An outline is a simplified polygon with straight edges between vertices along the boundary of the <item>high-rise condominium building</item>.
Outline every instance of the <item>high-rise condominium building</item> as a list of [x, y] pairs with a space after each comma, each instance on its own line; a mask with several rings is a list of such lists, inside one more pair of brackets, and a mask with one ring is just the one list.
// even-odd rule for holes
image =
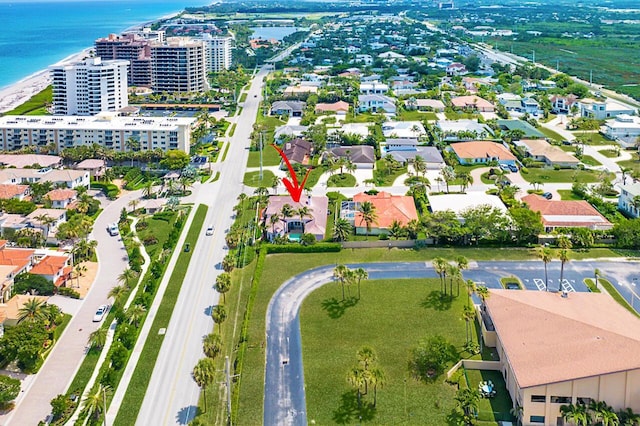
[[119, 59], [128, 60], [130, 64], [128, 68], [128, 84], [131, 86], [139, 86], [150, 87], [152, 82], [151, 79], [151, 55], [150, 42], [136, 34], [132, 33], [122, 35], [110, 34], [108, 37], [99, 39], [95, 41], [96, 56], [100, 57], [103, 60], [114, 60]]
[[203, 42], [185, 38], [167, 38], [166, 43], [155, 43], [151, 44], [152, 67], [152, 89], [156, 92], [166, 92], [170, 93], [181, 92], [200, 92], [208, 89]]
[[204, 43], [205, 49], [206, 67], [208, 72], [219, 72], [230, 68], [232, 60], [233, 37], [216, 37], [209, 34], [204, 34], [202, 39]]
[[95, 115], [104, 111], [114, 112], [128, 105], [127, 88], [127, 69], [129, 62], [125, 60], [115, 60], [103, 61], [98, 56], [79, 63], [64, 65], [55, 65], [50, 68], [53, 81], [53, 115]]

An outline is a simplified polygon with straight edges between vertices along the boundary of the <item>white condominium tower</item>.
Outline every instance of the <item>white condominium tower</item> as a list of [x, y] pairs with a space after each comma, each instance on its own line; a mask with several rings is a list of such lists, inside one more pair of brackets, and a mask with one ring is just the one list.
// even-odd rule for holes
[[100, 57], [87, 59], [83, 62], [66, 65], [53, 65], [50, 69], [53, 81], [53, 115], [93, 115], [106, 111], [114, 112], [128, 105], [127, 86], [127, 68], [130, 61], [122, 60], [112, 60], [102, 61]]
[[232, 59], [233, 37], [228, 37], [212, 36], [208, 33], [203, 35], [202, 39], [204, 43], [205, 49], [206, 67], [208, 72], [218, 72], [229, 69], [231, 66]]
[[152, 89], [158, 93], [165, 92], [169, 93], [184, 92], [199, 92], [208, 90], [207, 77], [203, 42], [185, 38], [169, 38], [163, 43], [153, 43], [151, 47], [152, 67]]

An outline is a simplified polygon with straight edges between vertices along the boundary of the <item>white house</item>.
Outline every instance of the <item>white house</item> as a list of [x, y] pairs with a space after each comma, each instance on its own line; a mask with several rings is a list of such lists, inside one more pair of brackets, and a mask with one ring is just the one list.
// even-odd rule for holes
[[380, 95], [375, 94], [371, 95], [358, 95], [358, 108], [360, 112], [382, 112], [390, 114], [396, 114], [396, 109], [395, 100], [385, 95]]
[[628, 185], [624, 185], [619, 188], [621, 189], [618, 204], [618, 209], [622, 211], [628, 215], [634, 218], [640, 217], [640, 207], [634, 201], [635, 197], [640, 197], [640, 182]]

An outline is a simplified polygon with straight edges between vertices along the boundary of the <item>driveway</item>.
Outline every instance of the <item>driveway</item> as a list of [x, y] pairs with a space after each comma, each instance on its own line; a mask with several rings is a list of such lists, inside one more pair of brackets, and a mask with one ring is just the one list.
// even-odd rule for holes
[[127, 267], [127, 256], [119, 237], [110, 237], [106, 231], [107, 224], [118, 220], [121, 209], [127, 206], [130, 200], [140, 196], [140, 191], [134, 191], [112, 202], [101, 197], [104, 209], [97, 219], [90, 238], [98, 241], [97, 252], [99, 264], [98, 274], [84, 301], [74, 307], [77, 311], [37, 375], [32, 379], [24, 382], [25, 386], [17, 400], [15, 409], [9, 413], [0, 417], [0, 424], [35, 425], [48, 416], [51, 410], [50, 402], [56, 395], [65, 393], [84, 358], [90, 333], [96, 330], [100, 324], [91, 322], [97, 306], [108, 303], [107, 296], [109, 291], [117, 282], [117, 276]]
[[[299, 313], [303, 300], [314, 290], [332, 281], [332, 275], [335, 265], [328, 265], [309, 270], [287, 280], [275, 293], [269, 303], [266, 316], [266, 354], [263, 425], [307, 425]], [[640, 309], [640, 297], [634, 293], [636, 282], [640, 286], [639, 263], [620, 259], [613, 261], [573, 261], [565, 265], [563, 289], [567, 291], [589, 291], [583, 283], [583, 278], [592, 278], [596, 268], [617, 287], [624, 297]], [[501, 288], [500, 277], [514, 275], [519, 276], [528, 290], [544, 290], [544, 269], [541, 261], [497, 261], [493, 262], [478, 262], [463, 273], [465, 279], [471, 279], [492, 288]], [[383, 279], [429, 278], [438, 277], [429, 262], [397, 262], [393, 263], [371, 263], [346, 265], [352, 268], [362, 267], [368, 272], [370, 280]], [[550, 290], [557, 290], [559, 278], [560, 263], [556, 261], [547, 265]]]

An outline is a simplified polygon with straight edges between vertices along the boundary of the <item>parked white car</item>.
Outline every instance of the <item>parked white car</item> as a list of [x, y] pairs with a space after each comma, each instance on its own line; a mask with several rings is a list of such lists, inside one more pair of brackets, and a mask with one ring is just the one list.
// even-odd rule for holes
[[115, 236], [119, 235], [119, 232], [118, 227], [116, 223], [113, 223], [108, 225], [107, 230], [110, 236]]
[[102, 321], [102, 320], [108, 311], [109, 309], [109, 305], [103, 305], [99, 306], [93, 318], [93, 322], [98, 322]]

